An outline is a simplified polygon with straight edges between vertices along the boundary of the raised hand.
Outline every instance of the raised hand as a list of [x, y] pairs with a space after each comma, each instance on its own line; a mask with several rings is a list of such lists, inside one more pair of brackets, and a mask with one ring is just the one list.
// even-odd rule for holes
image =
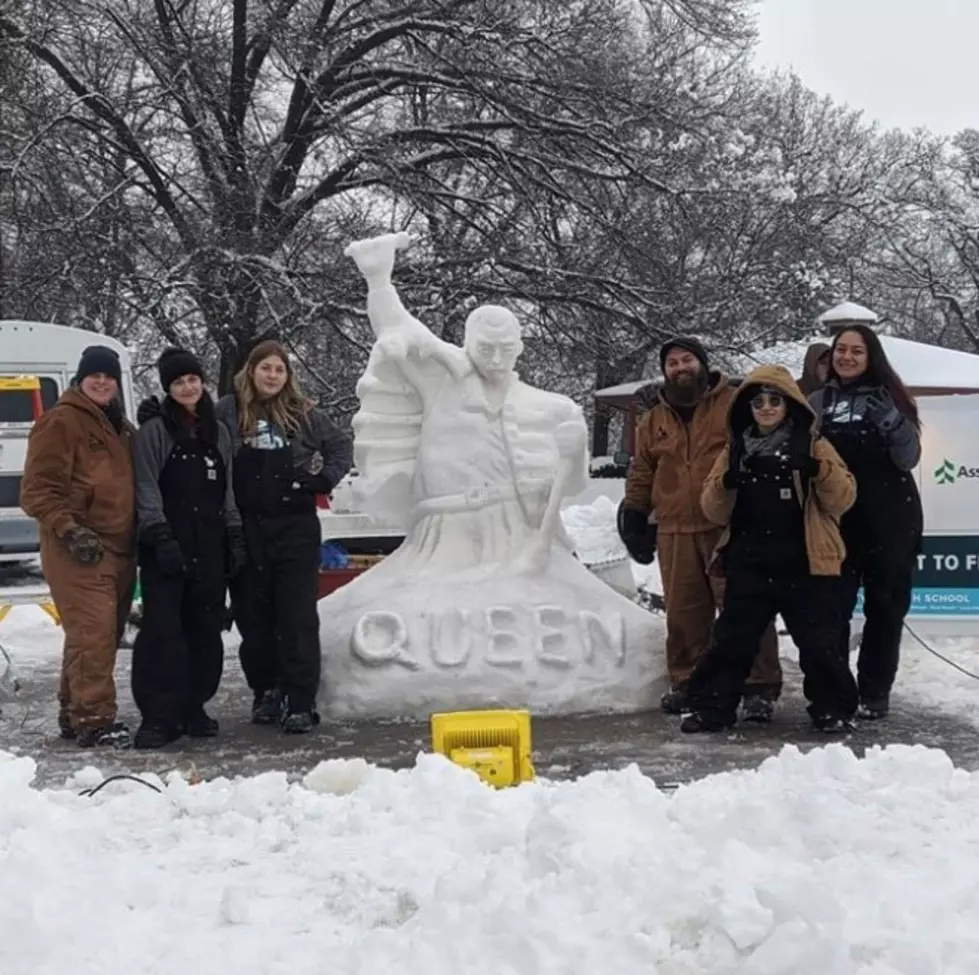
[[352, 242], [345, 248], [344, 254], [354, 260], [358, 268], [369, 284], [383, 284], [390, 281], [397, 251], [407, 249], [411, 244], [411, 236], [405, 232], [398, 232]]

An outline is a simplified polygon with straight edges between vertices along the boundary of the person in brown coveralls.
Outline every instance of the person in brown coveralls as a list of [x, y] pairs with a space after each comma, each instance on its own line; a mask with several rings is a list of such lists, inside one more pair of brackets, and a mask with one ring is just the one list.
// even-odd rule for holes
[[[715, 615], [723, 603], [723, 579], [707, 571], [723, 530], [712, 524], [701, 511], [700, 498], [704, 482], [728, 440], [727, 413], [737, 390], [725, 374], [709, 370], [706, 352], [697, 338], [679, 336], [669, 339], [659, 350], [664, 382], [649, 411], [642, 417], [637, 432], [635, 457], [628, 475], [621, 517], [623, 539], [630, 550], [647, 551], [651, 535], [658, 547], [667, 619], [667, 664], [671, 686], [660, 702], [663, 710], [677, 715], [686, 709], [689, 677], [710, 646]], [[762, 722], [770, 721], [783, 684], [774, 625], [765, 629], [754, 666], [743, 690], [742, 718]]]
[[128, 729], [118, 722], [114, 673], [118, 644], [131, 603], [135, 576], [134, 547], [134, 480], [130, 442], [134, 428], [125, 420], [119, 401], [121, 366], [116, 352], [104, 346], [90, 346], [83, 352], [73, 384], [32, 427], [21, 489], [21, 507], [38, 521], [42, 567], [65, 633], [59, 701], [62, 738], [75, 739], [81, 747], [131, 745]]

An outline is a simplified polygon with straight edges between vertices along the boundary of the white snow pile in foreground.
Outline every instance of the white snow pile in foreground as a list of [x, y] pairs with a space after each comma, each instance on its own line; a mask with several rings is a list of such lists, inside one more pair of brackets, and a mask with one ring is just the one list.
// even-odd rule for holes
[[[0, 752], [0, 970], [5, 975], [168, 975], [198, 971], [242, 975], [558, 975], [975, 975], [979, 970], [979, 936], [975, 924], [979, 892], [979, 774], [955, 770], [944, 752], [896, 745], [860, 760], [839, 744], [804, 755], [790, 746], [755, 772], [720, 774], [665, 796], [635, 769], [590, 775], [572, 783], [539, 783], [497, 792], [437, 756], [421, 756], [412, 770], [394, 773], [356, 762], [325, 762], [294, 786], [280, 773], [190, 786], [174, 776], [162, 796], [136, 784], [112, 783], [90, 799], [69, 791], [33, 790], [34, 762]], [[98, 778], [90, 768], [69, 784], [76, 790]]]

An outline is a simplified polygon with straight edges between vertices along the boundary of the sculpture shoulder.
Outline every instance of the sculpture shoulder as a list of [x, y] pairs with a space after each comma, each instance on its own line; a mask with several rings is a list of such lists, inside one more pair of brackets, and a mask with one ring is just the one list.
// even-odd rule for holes
[[537, 410], [543, 410], [554, 415], [558, 421], [570, 420], [582, 414], [581, 408], [567, 395], [546, 390], [528, 384], [519, 379], [511, 395], [511, 400], [527, 408]]

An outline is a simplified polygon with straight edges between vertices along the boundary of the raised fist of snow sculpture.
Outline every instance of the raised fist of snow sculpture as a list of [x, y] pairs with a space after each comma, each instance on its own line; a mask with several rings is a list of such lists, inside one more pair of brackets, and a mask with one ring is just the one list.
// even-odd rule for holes
[[513, 370], [523, 347], [518, 319], [505, 308], [489, 305], [476, 308], [466, 321], [464, 349], [442, 341], [406, 311], [390, 279], [397, 251], [411, 244], [405, 233], [355, 242], [346, 249], [368, 283], [367, 311], [377, 339], [357, 390], [361, 408], [354, 419], [356, 480], [352, 483], [356, 506], [386, 523], [404, 525], [406, 540], [391, 556], [320, 602], [325, 707], [334, 717], [427, 716], [436, 709], [527, 705], [536, 713], [568, 713], [600, 709], [634, 710], [651, 705], [663, 679], [662, 629], [657, 620], [595, 577], [575, 557], [560, 517], [560, 499], [579, 493], [587, 484], [586, 428], [581, 411], [569, 398], [530, 387]]

